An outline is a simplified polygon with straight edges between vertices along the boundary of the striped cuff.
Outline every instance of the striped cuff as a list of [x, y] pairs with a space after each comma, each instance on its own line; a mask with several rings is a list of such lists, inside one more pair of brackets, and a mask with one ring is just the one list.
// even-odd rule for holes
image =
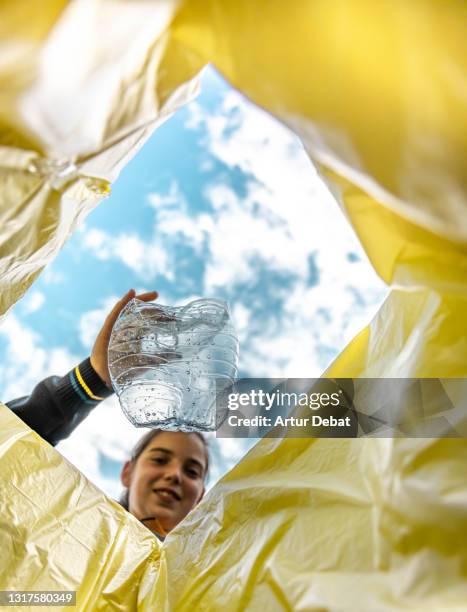
[[74, 390], [85, 403], [96, 403], [101, 401], [110, 396], [113, 392], [105, 384], [95, 371], [92, 366], [88, 358], [70, 371], [68, 375], [72, 386]]
[[65, 376], [61, 380], [57, 392], [63, 407], [70, 406], [83, 403], [91, 406], [96, 405], [101, 401], [113, 394], [113, 390], [109, 389], [92, 367], [89, 357], [73, 369]]

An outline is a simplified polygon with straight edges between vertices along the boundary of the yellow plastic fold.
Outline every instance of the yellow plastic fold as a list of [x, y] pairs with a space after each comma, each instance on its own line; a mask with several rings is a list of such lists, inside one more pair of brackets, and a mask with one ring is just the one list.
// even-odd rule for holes
[[[35, 26], [23, 24], [37, 14], [31, 3], [20, 3], [24, 18], [7, 2], [0, 9], [5, 33], [0, 54], [0, 253], [1, 313], [7, 310], [24, 292], [87, 211], [101, 199], [113, 179], [158, 123], [196, 92], [197, 73], [211, 60], [232, 83], [295, 130], [340, 203], [377, 272], [392, 289], [372, 323], [355, 338], [326, 372], [334, 377], [465, 377], [467, 373], [467, 235], [465, 83], [467, 4], [461, 0], [351, 0], [188, 0], [184, 2], [78, 0], [67, 5], [52, 3]], [[0, 412], [2, 511], [0, 588], [37, 589], [78, 588], [78, 609], [199, 610], [465, 610], [467, 599], [467, 442], [462, 439], [263, 440], [223, 479], [160, 547], [144, 528], [87, 482], [76, 470], [3, 408]]]
[[157, 539], [134, 518], [116, 503], [109, 499], [53, 448], [32, 431], [4, 405], [0, 404], [1, 513], [1, 547], [0, 564], [1, 590], [77, 591], [78, 610], [136, 610], [141, 580], [150, 567], [157, 567], [160, 553]]
[[[192, 63], [195, 50], [201, 64], [206, 60], [213, 61], [231, 83], [286, 123], [301, 137], [312, 159], [335, 171], [396, 212], [437, 233], [464, 243], [467, 238], [467, 216], [464, 211], [467, 174], [465, 106], [467, 101], [466, 69], [467, 65], [465, 26], [467, 18], [467, 4], [461, 0], [417, 0], [411, 3], [400, 0], [329, 0], [296, 0], [285, 4], [277, 0], [192, 0], [185, 2], [172, 27], [172, 41], [163, 62], [165, 79], [173, 83], [183, 61]], [[179, 51], [188, 45], [190, 53]]]
[[165, 96], [158, 95], [156, 84], [160, 61], [167, 42], [167, 30], [178, 4], [177, 0], [120, 2], [84, 0], [70, 3], [55, 1], [47, 4], [6, 1], [0, 5], [0, 21], [3, 33], [0, 53], [0, 317], [18, 300], [83, 219], [110, 191], [110, 183], [116, 179], [123, 166], [140, 148], [156, 127], [198, 92], [198, 81], [196, 77]]

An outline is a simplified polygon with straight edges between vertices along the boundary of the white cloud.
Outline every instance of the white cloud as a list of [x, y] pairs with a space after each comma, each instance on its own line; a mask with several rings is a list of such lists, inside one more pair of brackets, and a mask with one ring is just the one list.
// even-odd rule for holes
[[[253, 177], [247, 186], [247, 193], [243, 198], [227, 185], [212, 184], [207, 187], [206, 194], [215, 211], [210, 224], [204, 222], [204, 230], [208, 235], [211, 253], [206, 281], [207, 288], [232, 282], [233, 277], [248, 278], [247, 262], [257, 255], [268, 264], [269, 269], [287, 270], [306, 278], [308, 256], [314, 252], [325, 253], [329, 270], [342, 276], [342, 265], [348, 251], [358, 250], [364, 262], [366, 258], [332, 196], [317, 174], [297, 137], [267, 113], [246, 101], [238, 92], [229, 91], [218, 114], [204, 113], [198, 103], [190, 104], [191, 119], [187, 123], [188, 127], [204, 124], [207, 133], [206, 144], [211, 153], [230, 167], [236, 167]], [[365, 262], [366, 276], [372, 276], [372, 283], [380, 283], [370, 266]], [[235, 111], [234, 130], [228, 130], [232, 123], [232, 111]]]
[[44, 281], [46, 285], [54, 285], [62, 283], [66, 278], [59, 272], [54, 271], [50, 266], [45, 268], [40, 278]]
[[[292, 280], [290, 288], [276, 287], [282, 298], [281, 311], [259, 323], [253, 305], [244, 301], [239, 288], [233, 307], [241, 340], [241, 368], [256, 376], [318, 376], [333, 356], [369, 321], [386, 294], [386, 288], [374, 272], [352, 230], [326, 187], [317, 174], [297, 137], [267, 113], [249, 103], [238, 92], [230, 91], [225, 97], [218, 113], [206, 112], [196, 103], [190, 105], [190, 117], [186, 125], [188, 129], [204, 128], [207, 134], [205, 143], [211, 154], [229, 167], [240, 169], [249, 179], [245, 195], [223, 184], [209, 184], [205, 192], [215, 212], [203, 225], [204, 240], [210, 250], [204, 281], [206, 294], [215, 294], [218, 288], [252, 286], [259, 282], [259, 272], [280, 273], [282, 278]], [[310, 278], [310, 261], [314, 262], [320, 283], [313, 287]], [[357, 261], [349, 261], [348, 253], [357, 253]], [[258, 286], [256, 299], [260, 300], [263, 287]]]
[[88, 349], [91, 349], [98, 334], [103, 324], [106, 317], [121, 296], [110, 296], [103, 301], [101, 308], [94, 309], [86, 312], [81, 315], [79, 321], [79, 331], [81, 343]]
[[202, 246], [211, 233], [212, 219], [207, 215], [200, 215], [194, 219], [190, 218], [182, 208], [181, 210], [174, 210], [169, 213], [163, 211], [159, 214], [158, 225], [158, 234], [161, 236], [162, 240], [179, 235], [183, 236], [184, 243], [189, 245], [194, 249], [196, 253], [200, 253]]
[[158, 193], [150, 193], [147, 197], [148, 201], [151, 206], [159, 211], [164, 208], [172, 209], [184, 203], [184, 200], [179, 191], [176, 182], [172, 181], [170, 185], [168, 194], [163, 195]]
[[[278, 377], [319, 377], [332, 359], [372, 318], [381, 300], [381, 294], [372, 290], [361, 303], [345, 284], [337, 284], [331, 279], [321, 281], [319, 286], [307, 287], [299, 282], [285, 299], [278, 321], [272, 320], [266, 325], [261, 327], [259, 332], [247, 346], [241, 344], [240, 360], [243, 369], [249, 372], [251, 376]], [[246, 336], [251, 328], [251, 323], [242, 330]]]
[[158, 275], [172, 280], [173, 274], [168, 263], [168, 255], [165, 249], [158, 243], [145, 241], [135, 234], [129, 233], [122, 233], [114, 236], [95, 228], [90, 228], [83, 236], [83, 246], [97, 258], [103, 260], [113, 259], [119, 261], [129, 268], [138, 276], [145, 281], [153, 279]]
[[247, 339], [249, 327], [252, 314], [251, 310], [247, 308], [242, 302], [237, 302], [232, 305], [232, 319], [235, 326], [239, 341], [241, 347]]
[[[235, 91], [229, 91], [218, 112], [207, 112], [197, 103], [191, 103], [187, 129], [204, 129], [206, 147], [210, 154], [232, 168], [240, 169], [248, 179], [244, 192], [221, 182], [212, 182], [205, 187], [205, 195], [214, 210], [211, 214], [191, 212], [175, 184], [171, 185], [168, 200], [180, 205], [160, 210], [158, 230], [163, 241], [178, 235], [197, 252], [206, 249], [203, 295], [214, 295], [234, 287], [232, 305], [241, 341], [241, 361], [243, 368], [258, 375], [318, 375], [326, 365], [326, 353], [330, 360], [371, 317], [387, 291], [374, 272], [349, 225], [326, 187], [317, 174], [297, 137], [263, 110], [256, 108]], [[264, 273], [270, 276], [274, 273], [292, 281], [290, 287], [277, 287], [276, 294], [281, 296], [282, 307], [275, 317], [258, 322], [257, 305], [262, 299]], [[242, 288], [258, 286], [253, 305], [242, 296]], [[310, 261], [314, 261], [320, 285], [311, 286]], [[348, 253], [357, 253], [357, 261], [349, 262]], [[164, 204], [162, 195], [157, 202]]]
[[1, 401], [7, 401], [19, 397], [30, 394], [37, 383], [47, 376], [54, 375], [63, 375], [78, 362], [77, 358], [64, 347], [48, 347], [46, 340], [42, 338], [30, 328], [22, 324], [15, 314], [10, 313], [1, 324], [0, 335], [6, 343], [5, 351], [8, 356], [0, 371], [1, 379], [1, 385], [4, 395]]
[[243, 439], [228, 438], [224, 438], [219, 446], [220, 451], [224, 459], [230, 462], [236, 462], [244, 455], [245, 451], [245, 445]]
[[45, 301], [45, 295], [38, 291], [33, 291], [27, 293], [21, 302], [23, 307], [23, 312], [26, 314], [30, 314], [39, 310]]

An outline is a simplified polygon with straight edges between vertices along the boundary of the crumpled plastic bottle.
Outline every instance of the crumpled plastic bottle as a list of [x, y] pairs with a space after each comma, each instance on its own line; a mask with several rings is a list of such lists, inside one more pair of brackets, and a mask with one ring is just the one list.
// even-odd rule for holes
[[124, 414], [136, 427], [151, 427], [175, 431], [212, 431], [216, 429], [216, 395], [224, 390], [233, 383], [237, 374], [238, 354], [238, 341], [231, 319], [230, 311], [227, 302], [215, 299], [198, 299], [182, 307], [163, 306], [141, 301], [134, 297], [122, 311], [113, 328], [108, 351], [109, 368], [112, 384], [118, 396]]

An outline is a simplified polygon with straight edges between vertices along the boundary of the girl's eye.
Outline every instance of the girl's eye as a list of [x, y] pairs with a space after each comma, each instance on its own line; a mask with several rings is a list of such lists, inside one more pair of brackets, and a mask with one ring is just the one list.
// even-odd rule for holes
[[153, 458], [153, 462], [155, 462], [157, 464], [164, 464], [166, 461], [166, 459], [161, 457], [155, 457], [157, 458]]
[[187, 469], [187, 473], [188, 473], [190, 477], [194, 478], [198, 478], [200, 475], [196, 469], [189, 469], [191, 468]]

